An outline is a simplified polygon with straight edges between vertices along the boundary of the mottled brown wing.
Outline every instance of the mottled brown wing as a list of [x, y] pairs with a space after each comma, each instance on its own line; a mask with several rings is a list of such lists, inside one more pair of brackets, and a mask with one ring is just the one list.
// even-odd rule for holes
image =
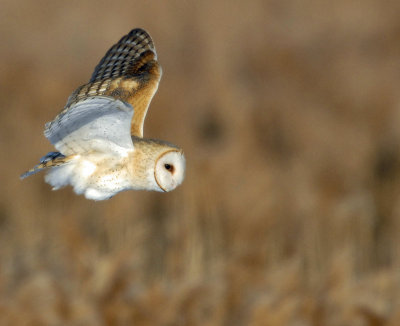
[[68, 100], [66, 109], [73, 104], [86, 98], [99, 95], [108, 96], [130, 103], [134, 109], [134, 113], [131, 125], [131, 134], [139, 137], [143, 137], [143, 125], [147, 110], [152, 98], [157, 90], [161, 74], [161, 68], [157, 61], [157, 54], [152, 40], [149, 34], [145, 31], [141, 29], [134, 29], [128, 34], [121, 38], [119, 42], [112, 46], [96, 67], [92, 76], [89, 82], [75, 90]]

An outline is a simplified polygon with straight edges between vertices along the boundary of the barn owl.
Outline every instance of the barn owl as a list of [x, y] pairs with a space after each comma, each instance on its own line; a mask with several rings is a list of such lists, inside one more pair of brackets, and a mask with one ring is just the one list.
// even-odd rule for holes
[[48, 171], [44, 179], [56, 190], [71, 184], [76, 194], [84, 194], [86, 198], [94, 200], [105, 200], [124, 190], [151, 190], [165, 192], [173, 190], [183, 182], [185, 171], [185, 159], [182, 149], [166, 141], [143, 138], [143, 125], [150, 101], [157, 90], [162, 73], [152, 39], [147, 32], [141, 29], [134, 29], [111, 48], [96, 67], [90, 81], [74, 91], [69, 98], [65, 107], [53, 121], [46, 123], [44, 133], [46, 137], [56, 148], [58, 152], [51, 152], [40, 159], [40, 163], [30, 170], [21, 175], [21, 180], [44, 169]]

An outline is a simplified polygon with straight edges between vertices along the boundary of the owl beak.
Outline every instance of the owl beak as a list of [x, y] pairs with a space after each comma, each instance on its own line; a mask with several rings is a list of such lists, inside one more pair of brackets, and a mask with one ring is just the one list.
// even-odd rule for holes
[[167, 192], [168, 192], [173, 189], [175, 189], [176, 185], [174, 181], [173, 184], [173, 188], [172, 186], [170, 190], [168, 190], [166, 189], [159, 184], [157, 180], [157, 183], [159, 187], [162, 191], [166, 193]]
[[157, 179], [157, 177], [155, 177], [155, 180], [158, 186], [163, 192], [167, 192], [167, 190], [161, 186]]

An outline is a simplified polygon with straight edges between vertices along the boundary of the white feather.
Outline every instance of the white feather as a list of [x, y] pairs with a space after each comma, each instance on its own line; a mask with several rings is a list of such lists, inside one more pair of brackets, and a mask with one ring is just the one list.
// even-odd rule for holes
[[71, 185], [77, 194], [84, 194], [86, 198], [96, 200], [104, 200], [109, 198], [121, 191], [132, 189], [128, 169], [113, 169], [114, 164], [124, 164], [126, 159], [105, 155], [107, 154], [93, 154], [85, 156], [78, 155], [66, 164], [50, 169], [45, 177], [45, 181], [53, 186], [53, 190], [57, 190], [67, 185]]
[[60, 113], [53, 121], [46, 124], [45, 131], [45, 135], [54, 146], [64, 155], [69, 155], [85, 153], [92, 151], [96, 151], [106, 153], [113, 153], [120, 156], [126, 156], [126, 151], [133, 151], [133, 145], [130, 133], [130, 127], [133, 114], [133, 107], [129, 104], [112, 98], [101, 96], [95, 96], [76, 103], [66, 110]]
[[97, 168], [95, 164], [89, 161], [85, 160], [81, 163], [81, 174], [83, 178], [86, 178], [90, 176], [95, 172], [96, 168]]

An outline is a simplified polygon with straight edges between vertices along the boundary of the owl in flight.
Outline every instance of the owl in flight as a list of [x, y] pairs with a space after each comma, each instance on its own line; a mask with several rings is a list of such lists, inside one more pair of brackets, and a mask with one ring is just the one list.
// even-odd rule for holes
[[183, 182], [185, 171], [185, 159], [182, 149], [166, 141], [143, 138], [143, 125], [150, 101], [157, 90], [162, 73], [152, 39], [147, 32], [141, 29], [134, 29], [111, 48], [97, 66], [89, 82], [75, 90], [68, 99], [66, 106], [53, 121], [46, 123], [44, 133], [46, 137], [56, 148], [58, 152], [51, 152], [40, 159], [40, 163], [22, 175], [21, 180], [46, 168], [47, 174], [44, 179], [56, 190], [70, 184], [77, 194], [84, 194], [86, 198], [94, 200], [105, 200], [124, 190], [150, 190], [167, 192], [173, 190]]

